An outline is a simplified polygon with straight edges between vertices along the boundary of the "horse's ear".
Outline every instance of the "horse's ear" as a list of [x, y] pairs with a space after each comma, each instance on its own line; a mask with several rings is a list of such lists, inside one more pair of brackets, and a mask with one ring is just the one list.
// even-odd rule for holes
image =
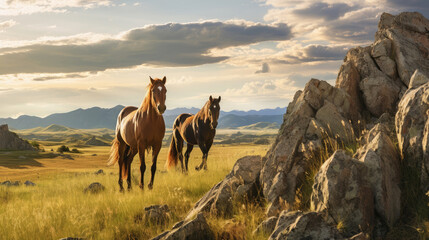
[[212, 102], [213, 100], [213, 99], [211, 95], [210, 94], [209, 101]]
[[154, 84], [154, 79], [153, 79], [150, 77], [151, 84]]
[[219, 96], [218, 101], [219, 103], [221, 100], [221, 96]]
[[164, 76], [162, 80], [162, 82], [165, 86], [166, 80], [166, 76]]

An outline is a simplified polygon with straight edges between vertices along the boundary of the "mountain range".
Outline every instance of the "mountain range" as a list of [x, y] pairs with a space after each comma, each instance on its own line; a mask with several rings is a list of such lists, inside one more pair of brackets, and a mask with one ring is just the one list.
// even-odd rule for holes
[[[65, 113], [55, 113], [43, 118], [34, 116], [23, 115], [17, 118], [0, 118], [0, 124], [8, 124], [10, 128], [17, 129], [28, 129], [38, 127], [46, 127], [50, 125], [55, 124], [73, 128], [82, 129], [107, 128], [111, 129], [115, 128], [117, 116], [124, 106], [118, 105], [112, 108], [106, 108], [94, 107], [86, 109], [81, 108]], [[231, 111], [221, 111], [218, 128], [235, 128], [250, 125], [261, 122], [272, 123], [276, 124], [268, 126], [277, 126], [281, 124], [283, 120], [283, 115], [287, 109], [278, 107], [279, 108], [244, 111], [235, 110]], [[171, 127], [176, 117], [182, 113], [188, 113], [195, 114], [200, 110], [196, 108], [174, 108], [176, 109], [167, 110], [164, 114], [164, 118], [167, 128]]]

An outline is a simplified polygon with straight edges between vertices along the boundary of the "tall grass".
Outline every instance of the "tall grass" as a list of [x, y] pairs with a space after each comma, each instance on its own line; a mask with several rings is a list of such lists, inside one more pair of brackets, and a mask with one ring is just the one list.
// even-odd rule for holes
[[[37, 187], [10, 187], [0, 186], [0, 239], [57, 239], [65, 237], [81, 237], [87, 239], [147, 239], [171, 228], [174, 223], [182, 219], [198, 199], [215, 184], [224, 178], [238, 158], [247, 155], [264, 154], [268, 146], [240, 145], [242, 146], [216, 146], [209, 156], [209, 170], [197, 172], [191, 167], [201, 160], [197, 148], [190, 161], [190, 173], [186, 175], [174, 170], [164, 173], [164, 161], [159, 161], [153, 190], [140, 190], [137, 185], [139, 161], [135, 159], [132, 172], [133, 178], [133, 188], [130, 192], [120, 193], [117, 183], [117, 166], [105, 170], [107, 175], [94, 175], [93, 170], [70, 173], [58, 173], [36, 181]], [[172, 219], [163, 226], [149, 225], [141, 221], [136, 221], [144, 212], [144, 208], [156, 204], [167, 204], [171, 211]], [[83, 189], [93, 182], [99, 182], [106, 187], [105, 191], [95, 195], [83, 193]], [[150, 177], [150, 171], [146, 171], [145, 178], [146, 186]]]

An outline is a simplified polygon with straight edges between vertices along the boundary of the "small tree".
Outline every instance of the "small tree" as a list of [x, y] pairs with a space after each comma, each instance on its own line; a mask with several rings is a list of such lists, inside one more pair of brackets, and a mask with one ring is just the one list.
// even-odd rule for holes
[[57, 150], [57, 152], [61, 153], [66, 152], [70, 152], [70, 150], [67, 146], [64, 145], [60, 146]]

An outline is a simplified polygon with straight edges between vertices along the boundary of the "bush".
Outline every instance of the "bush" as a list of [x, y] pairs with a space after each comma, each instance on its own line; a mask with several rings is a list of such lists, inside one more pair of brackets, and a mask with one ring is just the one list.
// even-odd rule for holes
[[70, 151], [73, 153], [82, 153], [76, 148], [74, 148]]
[[67, 146], [63, 145], [57, 149], [57, 152], [61, 153], [66, 152], [70, 152], [70, 150]]
[[30, 144], [35, 148], [38, 150], [40, 150], [40, 144], [36, 141], [31, 141]]

